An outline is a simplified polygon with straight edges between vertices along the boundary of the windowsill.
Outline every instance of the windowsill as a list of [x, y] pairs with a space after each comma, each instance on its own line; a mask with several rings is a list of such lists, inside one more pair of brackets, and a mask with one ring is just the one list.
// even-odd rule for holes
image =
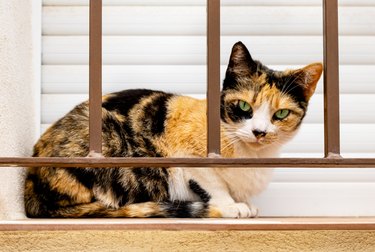
[[52, 231], [65, 230], [375, 230], [375, 217], [261, 217], [253, 219], [153, 219], [59, 219], [32, 219], [5, 221], [0, 221], [0, 231], [11, 231], [26, 230], [33, 231], [48, 230]]

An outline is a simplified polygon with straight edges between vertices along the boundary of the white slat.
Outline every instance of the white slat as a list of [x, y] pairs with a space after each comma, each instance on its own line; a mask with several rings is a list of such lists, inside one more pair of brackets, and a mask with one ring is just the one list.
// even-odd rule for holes
[[[147, 6], [151, 5], [156, 6], [170, 5], [177, 6], [202, 6], [206, 5], [206, 0], [103, 0], [103, 6], [115, 6], [134, 5]], [[263, 5], [272, 6], [276, 5], [283, 6], [299, 6], [303, 5], [314, 6], [321, 6], [322, 0], [257, 0], [221, 0], [221, 6], [237, 6], [258, 5], [265, 6]], [[88, 6], [89, 0], [43, 0], [43, 5], [71, 6]], [[339, 0], [339, 5], [346, 6], [375, 6], [374, 0]]]
[[375, 183], [375, 169], [365, 169], [361, 168], [357, 169], [353, 169], [347, 168], [343, 169], [311, 168], [303, 168], [299, 169], [291, 168], [277, 168], [279, 169], [274, 169], [272, 182], [278, 182], [276, 183], [284, 182], [288, 183], [293, 182], [303, 183], [320, 182], [330, 183], [335, 182], [342, 182], [371, 183]]
[[[361, 95], [341, 95], [341, 104], [340, 108], [341, 112], [341, 123], [375, 123], [375, 116], [370, 116], [375, 105], [375, 95], [369, 95], [363, 94]], [[87, 100], [88, 96], [84, 94], [44, 94], [42, 97], [42, 123], [51, 123], [55, 121], [66, 113], [76, 105], [83, 101]], [[323, 123], [323, 96], [320, 94], [316, 94], [311, 98], [309, 108], [304, 122], [311, 123]], [[193, 97], [200, 98], [204, 98], [204, 94], [194, 94]]]
[[[341, 148], [342, 153], [373, 153], [373, 157], [375, 158], [375, 134], [371, 134], [375, 128], [375, 124], [341, 124], [340, 128]], [[306, 123], [302, 125], [300, 130], [294, 139], [283, 148], [284, 152], [294, 153], [303, 152], [301, 153], [312, 152], [318, 152], [323, 153], [324, 147], [324, 128], [323, 124], [306, 124]]]
[[[165, 65], [161, 66], [155, 65], [140, 66], [134, 65], [128, 65], [124, 66], [116, 65], [105, 65], [103, 68], [103, 94], [119, 91], [126, 89], [142, 88], [164, 90], [162, 91], [177, 93], [193, 93], [197, 94], [206, 92], [206, 66], [196, 65]], [[43, 94], [88, 94], [88, 66], [80, 65], [44, 65], [42, 68], [43, 85], [42, 90]]]
[[[205, 64], [206, 58], [206, 42], [205, 37], [199, 36], [194, 37], [146, 36], [141, 37], [135, 36], [128, 37], [118, 36], [103, 36], [103, 64], [139, 65], [147, 65], [154, 64], [163, 65], [168, 64], [175, 65], [179, 64], [188, 65]], [[294, 37], [286, 36], [227, 36], [222, 37], [221, 56], [221, 62], [223, 65], [227, 63], [230, 51], [234, 43], [240, 40], [246, 44], [255, 59], [261, 59], [266, 65], [277, 64], [285, 64], [289, 65], [298, 64], [305, 64], [317, 61], [322, 61], [322, 38], [318, 36], [298, 36]], [[43, 55], [42, 59], [44, 65], [53, 64], [88, 64], [88, 36], [43, 36]], [[353, 36], [349, 36], [340, 38], [340, 60], [341, 64], [375, 64], [375, 36], [365, 36], [361, 37]]]
[[314, 183], [271, 183], [266, 191], [254, 200], [254, 204], [259, 207], [261, 216], [374, 216], [375, 214], [375, 185], [374, 181], [367, 183], [322, 183], [318, 182]]
[[[144, 65], [140, 66], [134, 65], [105, 65], [103, 68], [103, 93], [109, 93], [125, 89], [142, 88], [157, 89], [177, 93], [193, 93], [197, 94], [206, 92], [206, 66], [202, 65], [185, 65], [181, 66], [169, 65]], [[42, 94], [83, 94], [88, 93], [88, 66], [82, 65], [44, 65], [42, 68], [42, 77], [43, 81]], [[375, 94], [375, 74], [375, 65], [342, 65], [340, 68], [340, 94]], [[286, 66], [278, 65], [271, 65], [270, 68], [278, 70], [295, 69], [302, 67], [301, 65]], [[323, 87], [322, 77], [317, 87], [316, 93], [322, 93]], [[221, 70], [221, 81], [224, 77], [227, 65], [222, 65]]]
[[[103, 8], [103, 35], [174, 35], [206, 35], [206, 6], [180, 6], [182, 7], [162, 6], [114, 6]], [[322, 8], [307, 6], [302, 7], [280, 6], [269, 7], [261, 6], [239, 6], [233, 7], [223, 6], [221, 10], [221, 32], [222, 36], [231, 35], [322, 35]], [[57, 7], [43, 7], [43, 35], [88, 35], [88, 7]], [[340, 7], [340, 35], [375, 35], [375, 7]]]
[[[324, 156], [322, 152], [318, 152], [314, 153], [314, 152], [305, 153], [301, 152], [299, 153], [287, 152], [283, 152], [280, 157], [287, 158], [321, 158]], [[372, 151], [370, 152], [345, 152], [341, 151], [340, 155], [345, 158], [375, 158], [375, 152], [373, 148], [368, 151]], [[45, 128], [46, 127], [42, 128], [45, 129]]]

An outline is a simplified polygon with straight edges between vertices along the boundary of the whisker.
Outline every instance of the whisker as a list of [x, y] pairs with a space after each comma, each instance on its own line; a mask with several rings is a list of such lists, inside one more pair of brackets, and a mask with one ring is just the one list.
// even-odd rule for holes
[[299, 86], [297, 85], [296, 84], [293, 88], [289, 89], [288, 88], [293, 84], [295, 84], [295, 82], [298, 78], [302, 76], [303, 72], [300, 72], [298, 75], [294, 76], [293, 80], [291, 81], [289, 81], [293, 78], [291, 76], [284, 85], [281, 92], [283, 94], [287, 94], [291, 91], [297, 87]]
[[234, 138], [236, 139], [231, 139], [231, 141], [229, 141], [226, 145], [222, 147], [223, 152], [224, 151], [231, 146], [240, 141], [240, 139], [238, 138]]

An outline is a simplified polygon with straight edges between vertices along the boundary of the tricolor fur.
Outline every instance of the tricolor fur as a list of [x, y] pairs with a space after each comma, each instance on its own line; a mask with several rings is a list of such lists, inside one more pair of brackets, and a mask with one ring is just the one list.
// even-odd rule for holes
[[[257, 215], [257, 209], [251, 205], [251, 197], [265, 189], [270, 179], [271, 170], [251, 168], [185, 168], [181, 167], [161, 168], [56, 168], [38, 167], [29, 168], [25, 188], [25, 201], [27, 216], [32, 217], [229, 217], [252, 217]], [[221, 135], [222, 157], [276, 157], [281, 146], [295, 135], [306, 113], [308, 102], [313, 93], [322, 72], [322, 66], [319, 62], [296, 70], [274, 71], [252, 59], [247, 48], [239, 41], [233, 47], [221, 94]], [[103, 155], [111, 157], [206, 157], [206, 101], [183, 96], [156, 91], [139, 89], [122, 91], [104, 96], [102, 106], [103, 128]], [[47, 130], [36, 144], [34, 150], [34, 157], [83, 157], [88, 155], [88, 102], [77, 106]]]

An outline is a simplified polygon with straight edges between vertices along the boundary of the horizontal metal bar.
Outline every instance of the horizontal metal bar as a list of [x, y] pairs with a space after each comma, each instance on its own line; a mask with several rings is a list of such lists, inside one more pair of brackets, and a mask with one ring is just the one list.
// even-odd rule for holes
[[258, 158], [254, 159], [244, 158], [161, 158], [107, 158], [85, 157], [66, 158], [58, 157], [34, 157], [30, 158], [8, 157], [4, 157], [0, 159], [0, 167], [36, 167], [40, 166], [51, 167], [265, 167], [278, 168], [282, 167], [299, 168], [299, 167], [314, 168], [375, 168], [375, 158], [265, 158]]
[[29, 230], [31, 231], [50, 230], [54, 231], [59, 230], [375, 230], [375, 217], [362, 217], [358, 218], [346, 217], [300, 217], [278, 218], [261, 217], [254, 219], [155, 219], [126, 218], [124, 219], [66, 219], [62, 220], [54, 219], [32, 219], [16, 221], [4, 221], [0, 222], [0, 231], [24, 231]]

